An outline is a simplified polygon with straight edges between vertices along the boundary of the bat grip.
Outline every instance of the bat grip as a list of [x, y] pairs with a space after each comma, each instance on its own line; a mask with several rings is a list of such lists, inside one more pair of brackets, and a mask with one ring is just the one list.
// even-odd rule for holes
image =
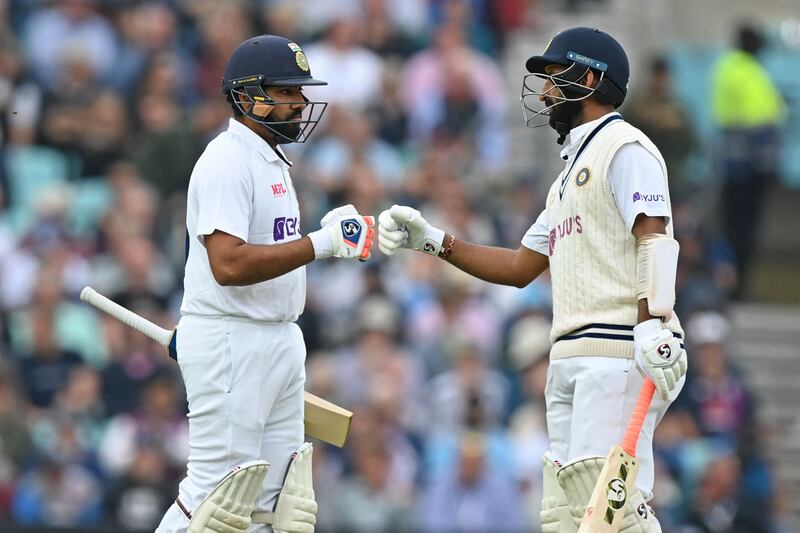
[[160, 327], [146, 319], [138, 315], [107, 298], [90, 287], [85, 287], [81, 292], [80, 299], [92, 305], [123, 323], [154, 340], [164, 346], [168, 346], [172, 337], [172, 331]]
[[655, 386], [651, 379], [647, 378], [642, 386], [635, 406], [621, 443], [622, 450], [635, 458], [636, 454], [637, 442], [654, 394]]

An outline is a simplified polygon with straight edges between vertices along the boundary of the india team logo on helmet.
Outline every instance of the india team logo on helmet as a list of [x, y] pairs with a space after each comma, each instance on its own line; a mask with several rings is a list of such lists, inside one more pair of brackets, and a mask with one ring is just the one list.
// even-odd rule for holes
[[309, 64], [306, 56], [302, 50], [300, 46], [293, 42], [289, 42], [288, 46], [295, 54], [295, 60], [298, 67], [305, 72], [309, 72]]

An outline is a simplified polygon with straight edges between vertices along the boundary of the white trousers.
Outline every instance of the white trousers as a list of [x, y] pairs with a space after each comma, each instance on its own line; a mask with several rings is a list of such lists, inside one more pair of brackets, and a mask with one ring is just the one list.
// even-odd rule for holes
[[[232, 468], [245, 462], [258, 459], [271, 463], [256, 510], [271, 510], [282, 485], [291, 454], [302, 444], [304, 436], [303, 414], [306, 352], [301, 329], [294, 323], [267, 324], [229, 317], [183, 316], [178, 326], [177, 343], [178, 361], [186, 389], [189, 408], [189, 451], [187, 475], [180, 483], [178, 498], [190, 511], [196, 509], [203, 499]], [[177, 505], [173, 504], [166, 513], [156, 533], [185, 533], [189, 520]], [[267, 526], [255, 525], [249, 531], [271, 531]]]
[[[563, 464], [590, 456], [607, 456], [611, 447], [621, 441], [643, 382], [642, 378], [635, 366], [633, 359], [590, 356], [583, 356], [552, 360], [549, 366], [545, 393], [546, 399], [547, 423], [551, 454]], [[654, 467], [652, 443], [655, 428], [684, 385], [683, 378], [665, 402], [656, 392], [644, 423], [637, 445], [637, 456], [641, 463], [636, 483], [647, 501], [651, 498], [654, 481]]]

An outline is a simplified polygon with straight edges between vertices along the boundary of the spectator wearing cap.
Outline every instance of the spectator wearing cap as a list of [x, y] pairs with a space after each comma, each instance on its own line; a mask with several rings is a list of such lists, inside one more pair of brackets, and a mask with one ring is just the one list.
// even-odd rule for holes
[[697, 419], [698, 426], [704, 435], [722, 438], [731, 442], [735, 442], [740, 431], [753, 422], [753, 410], [752, 399], [745, 385], [730, 363], [726, 345], [730, 332], [730, 322], [723, 314], [713, 311], [705, 311], [694, 314], [687, 324], [687, 339], [691, 346], [693, 364], [692, 377], [687, 384], [684, 395]]

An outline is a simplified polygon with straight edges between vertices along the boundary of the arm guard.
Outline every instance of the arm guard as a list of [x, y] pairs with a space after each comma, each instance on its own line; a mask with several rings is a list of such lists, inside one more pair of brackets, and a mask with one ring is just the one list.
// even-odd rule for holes
[[675, 239], [662, 234], [646, 234], [637, 243], [636, 253], [637, 257], [637, 291], [638, 299], [647, 299], [649, 312], [653, 317], [663, 317], [666, 321], [671, 317], [675, 301], [675, 289], [679, 244]]

